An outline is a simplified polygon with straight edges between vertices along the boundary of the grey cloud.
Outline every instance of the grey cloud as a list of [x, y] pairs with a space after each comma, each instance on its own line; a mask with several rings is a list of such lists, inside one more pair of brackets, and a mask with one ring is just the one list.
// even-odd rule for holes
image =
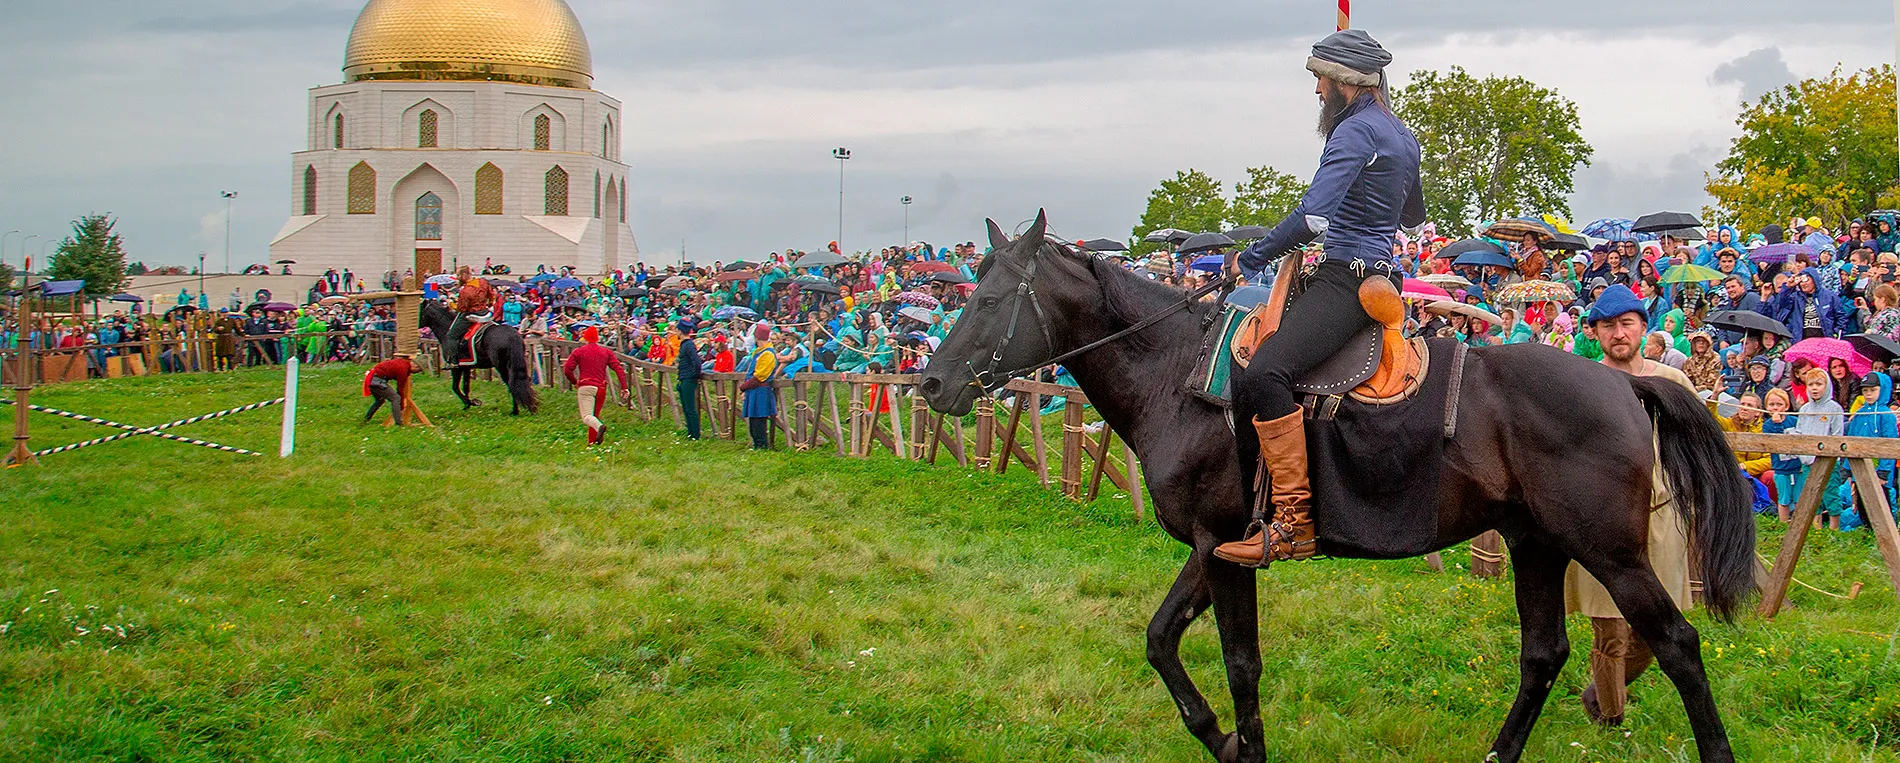
[[242, 11], [183, 15], [166, 15], [134, 20], [133, 28], [140, 31], [160, 33], [202, 33], [225, 34], [256, 32], [296, 34], [308, 29], [349, 28], [361, 8], [354, 3], [340, 4], [299, 3], [275, 8], [267, 7], [260, 9], [249, 7]]
[[1739, 84], [1744, 102], [1753, 102], [1772, 90], [1796, 81], [1797, 77], [1787, 65], [1779, 48], [1771, 46], [1753, 51], [1718, 66], [1711, 75], [1711, 82], [1718, 85]]

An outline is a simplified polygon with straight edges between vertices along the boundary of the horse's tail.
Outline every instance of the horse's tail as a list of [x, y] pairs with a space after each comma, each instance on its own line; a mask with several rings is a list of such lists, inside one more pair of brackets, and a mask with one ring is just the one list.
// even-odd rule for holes
[[1739, 603], [1755, 590], [1755, 523], [1752, 512], [1753, 495], [1720, 427], [1697, 396], [1668, 378], [1631, 376], [1631, 384], [1655, 422], [1661, 462], [1679, 514], [1692, 530], [1705, 588], [1704, 597], [1707, 607], [1720, 618], [1731, 623]]
[[526, 409], [532, 414], [538, 412], [538, 396], [531, 383], [526, 360], [525, 346], [518, 334], [509, 341], [500, 342], [496, 367], [503, 370], [506, 375], [506, 384], [515, 403]]

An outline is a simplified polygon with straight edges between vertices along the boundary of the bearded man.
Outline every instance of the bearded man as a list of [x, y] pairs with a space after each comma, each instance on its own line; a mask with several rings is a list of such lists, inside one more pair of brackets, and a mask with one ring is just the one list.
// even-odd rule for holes
[[1273, 518], [1263, 529], [1256, 524], [1245, 540], [1224, 544], [1214, 551], [1217, 557], [1254, 568], [1279, 560], [1311, 558], [1316, 551], [1302, 414], [1292, 387], [1293, 382], [1337, 353], [1346, 343], [1374, 322], [1358, 301], [1361, 285], [1370, 278], [1388, 279], [1396, 289], [1403, 278], [1392, 256], [1400, 225], [1417, 226], [1426, 221], [1419, 175], [1420, 148], [1412, 132], [1392, 113], [1384, 69], [1393, 57], [1362, 30], [1345, 30], [1316, 43], [1307, 62], [1322, 104], [1318, 130], [1326, 141], [1317, 172], [1299, 206], [1264, 238], [1238, 256], [1239, 267], [1250, 276], [1324, 234], [1324, 260], [1308, 275], [1294, 259], [1279, 271], [1275, 292], [1283, 292], [1292, 278], [1303, 278], [1303, 291], [1287, 308], [1276, 331], [1259, 344], [1250, 363], [1236, 381], [1234, 417], [1253, 426], [1238, 426], [1236, 439], [1243, 473], [1252, 473], [1258, 457], [1271, 479]]
[[456, 300], [457, 315], [452, 323], [449, 331], [451, 338], [441, 344], [449, 356], [446, 360], [451, 365], [474, 365], [476, 361], [473, 342], [466, 338], [472, 327], [490, 322], [497, 295], [495, 287], [484, 279], [475, 277], [468, 266], [461, 266], [456, 275], [460, 285]]

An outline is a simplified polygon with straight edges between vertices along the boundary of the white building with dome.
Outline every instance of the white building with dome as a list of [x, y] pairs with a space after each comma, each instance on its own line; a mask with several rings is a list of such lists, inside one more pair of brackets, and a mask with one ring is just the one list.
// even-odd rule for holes
[[566, 265], [586, 274], [601, 274], [635, 261], [639, 250], [626, 216], [628, 166], [621, 162], [622, 103], [593, 89], [591, 52], [580, 24], [564, 0], [370, 0], [356, 21], [346, 49], [343, 83], [310, 89], [307, 146], [292, 155], [292, 215], [271, 243], [272, 260], [294, 260], [299, 274], [347, 268], [372, 285], [386, 272], [447, 273], [456, 265], [506, 264], [518, 273]]

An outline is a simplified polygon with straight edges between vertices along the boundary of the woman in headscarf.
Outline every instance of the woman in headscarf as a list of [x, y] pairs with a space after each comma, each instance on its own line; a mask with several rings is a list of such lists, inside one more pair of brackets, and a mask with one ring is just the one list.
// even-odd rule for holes
[[1681, 369], [1690, 380], [1697, 390], [1719, 391], [1723, 388], [1722, 379], [1723, 364], [1721, 358], [1714, 350], [1713, 339], [1705, 332], [1696, 332], [1688, 335], [1689, 354]]
[[742, 416], [747, 419], [748, 431], [753, 449], [766, 450], [771, 448], [773, 420], [777, 414], [776, 396], [771, 383], [778, 368], [778, 350], [789, 343], [781, 332], [775, 345], [761, 347], [747, 357], [739, 370], [746, 375], [740, 385], [743, 395]]

